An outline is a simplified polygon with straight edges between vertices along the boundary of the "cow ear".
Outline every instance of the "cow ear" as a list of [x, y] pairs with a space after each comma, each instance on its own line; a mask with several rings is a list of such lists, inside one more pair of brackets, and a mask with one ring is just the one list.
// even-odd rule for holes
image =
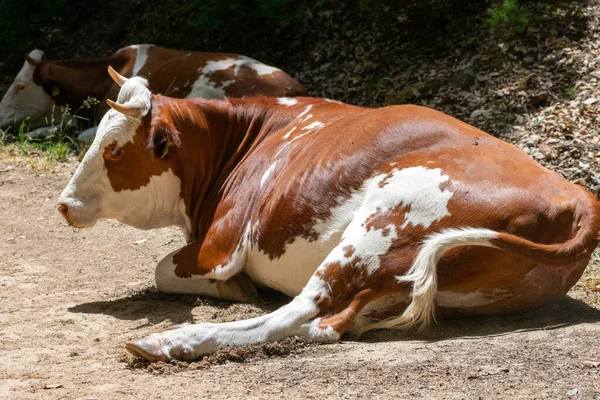
[[53, 79], [49, 78], [45, 78], [42, 84], [44, 91], [53, 99], [57, 99], [63, 97], [67, 92], [65, 87], [61, 84]]
[[166, 123], [157, 123], [151, 127], [149, 147], [153, 149], [154, 156], [158, 158], [166, 160], [173, 156], [181, 144], [180, 138], [180, 134], [173, 125]]

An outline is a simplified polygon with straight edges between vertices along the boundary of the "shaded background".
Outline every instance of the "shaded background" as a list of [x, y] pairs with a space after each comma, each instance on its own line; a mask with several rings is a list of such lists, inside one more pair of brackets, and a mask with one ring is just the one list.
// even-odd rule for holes
[[474, 125], [489, 133], [516, 144], [544, 164], [558, 170], [570, 179], [584, 179], [590, 184], [598, 183], [600, 148], [596, 142], [584, 138], [599, 129], [594, 95], [596, 91], [595, 74], [599, 54], [595, 52], [600, 39], [597, 1], [459, 0], [325, 0], [311, 1], [289, 0], [186, 0], [176, 3], [164, 0], [137, 1], [41, 0], [4, 0], [0, 15], [4, 25], [0, 40], [0, 89], [6, 89], [23, 63], [24, 55], [35, 47], [44, 50], [49, 58], [98, 57], [130, 44], [149, 43], [180, 49], [240, 53], [281, 68], [305, 85], [312, 96], [327, 97], [358, 105], [373, 106], [410, 103], [433, 107]]

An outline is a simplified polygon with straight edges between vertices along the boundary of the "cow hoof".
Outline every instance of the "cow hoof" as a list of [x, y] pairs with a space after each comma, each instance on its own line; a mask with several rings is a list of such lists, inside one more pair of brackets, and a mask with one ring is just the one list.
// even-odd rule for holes
[[161, 347], [157, 339], [151, 336], [147, 336], [147, 337], [140, 339], [135, 340], [126, 344], [126, 350], [132, 355], [139, 358], [143, 358], [151, 362], [165, 361], [169, 358], [164, 354], [162, 352]]
[[250, 302], [258, 297], [258, 292], [253, 282], [245, 275], [239, 274], [230, 278], [226, 281], [217, 281], [217, 288], [220, 298], [240, 302]]

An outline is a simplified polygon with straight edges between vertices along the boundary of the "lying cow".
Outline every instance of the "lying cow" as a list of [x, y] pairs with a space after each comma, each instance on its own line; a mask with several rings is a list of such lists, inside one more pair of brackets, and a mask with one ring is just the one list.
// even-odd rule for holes
[[[97, 99], [115, 99], [119, 89], [105, 72], [109, 65], [126, 77], [144, 76], [153, 92], [180, 98], [202, 97], [207, 98], [243, 97], [249, 95], [289, 96], [306, 95], [306, 89], [281, 70], [264, 64], [250, 58], [236, 54], [191, 52], [174, 50], [152, 45], [133, 45], [121, 49], [109, 56], [95, 59], [43, 60], [44, 54], [41, 50], [33, 50], [27, 55], [25, 63], [0, 104], [0, 126], [20, 123], [27, 120], [31, 128], [42, 126], [59, 117], [60, 106], [67, 105], [73, 110], [80, 109], [80, 115], [89, 118], [94, 117], [80, 107], [89, 96]], [[93, 138], [95, 128], [85, 133], [82, 138]], [[101, 101], [100, 117], [107, 111], [106, 103]]]
[[255, 295], [255, 286], [270, 287], [295, 298], [291, 302], [270, 314], [244, 321], [185, 325], [126, 344], [127, 351], [149, 360], [192, 359], [226, 345], [238, 345], [277, 340], [293, 334], [311, 341], [337, 341], [346, 331], [361, 332], [377, 328], [427, 327], [436, 311], [443, 315], [484, 315], [506, 313], [534, 307], [564, 295], [580, 277], [599, 241], [600, 205], [589, 191], [542, 167], [518, 149], [440, 112], [417, 106], [396, 106], [372, 110], [316, 98], [259, 98], [219, 100], [175, 99], [151, 94], [147, 80], [138, 77], [128, 79], [112, 74], [122, 87], [117, 101], [100, 123], [97, 137], [59, 200], [58, 209], [72, 227], [92, 227], [98, 219], [111, 218], [141, 229], [180, 226], [189, 244], [165, 257], [156, 268], [156, 283], [159, 291], [203, 295], [244, 302]]

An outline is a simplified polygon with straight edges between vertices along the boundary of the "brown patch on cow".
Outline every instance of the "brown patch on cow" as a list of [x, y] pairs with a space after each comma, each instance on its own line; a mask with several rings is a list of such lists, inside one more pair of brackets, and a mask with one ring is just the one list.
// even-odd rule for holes
[[176, 269], [174, 271], [175, 275], [181, 278], [189, 278], [195, 275], [201, 275], [209, 271], [199, 271], [197, 259], [202, 243], [200, 240], [195, 240], [180, 249], [180, 251], [173, 255], [172, 259]]
[[[105, 166], [107, 170], [107, 174], [112, 188], [117, 192], [125, 190], [138, 190], [148, 184], [152, 176], [158, 176], [168, 170], [171, 166], [169, 162], [153, 156], [148, 148], [147, 137], [148, 139], [148, 126], [147, 122], [143, 122], [137, 130], [133, 142], [129, 142], [119, 148], [122, 152], [122, 160], [118, 163], [113, 162], [109, 159], [105, 159]], [[111, 146], [108, 146], [106, 151], [110, 151]]]
[[355, 253], [355, 249], [354, 246], [350, 245], [347, 245], [342, 248], [343, 251], [344, 249], [344, 256], [345, 258], [349, 258]]

